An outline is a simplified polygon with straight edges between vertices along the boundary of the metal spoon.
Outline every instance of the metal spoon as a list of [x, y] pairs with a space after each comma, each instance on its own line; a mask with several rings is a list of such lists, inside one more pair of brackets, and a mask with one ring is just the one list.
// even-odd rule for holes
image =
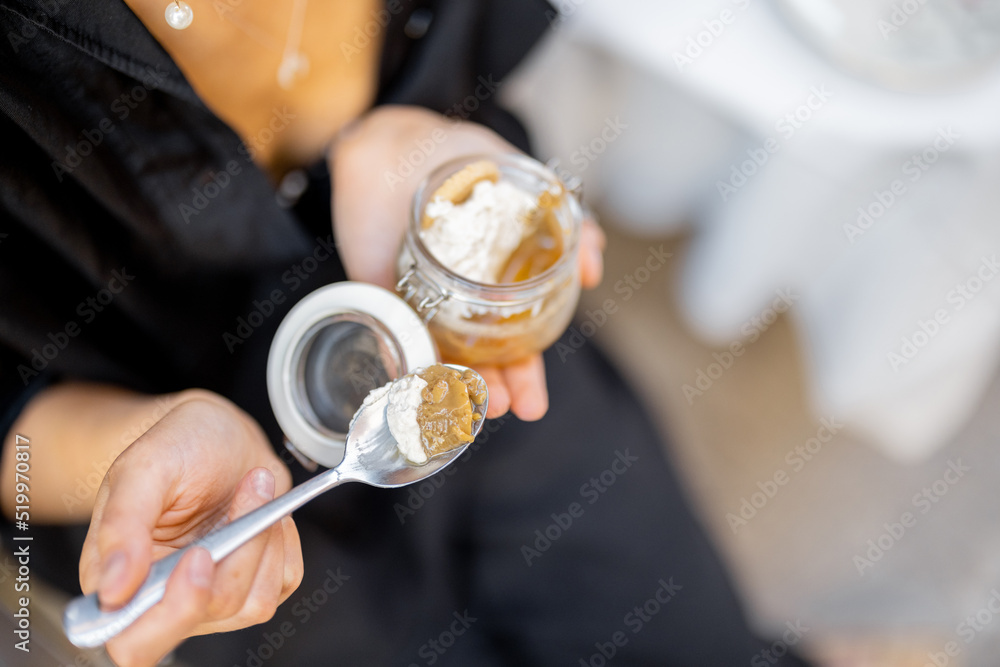
[[[218, 562], [264, 530], [309, 501], [343, 483], [355, 481], [382, 488], [396, 488], [424, 480], [449, 465], [464, 452], [468, 444], [431, 459], [424, 465], [414, 464], [403, 457], [388, 427], [386, 419], [387, 395], [383, 394], [378, 400], [360, 409], [349, 430], [344, 459], [339, 465], [293, 488], [286, 493], [152, 565], [147, 579], [128, 603], [115, 611], [101, 611], [96, 593], [76, 598], [69, 603], [63, 618], [64, 629], [70, 641], [80, 648], [90, 648], [103, 644], [121, 632], [162, 599], [169, 576], [185, 552], [192, 547], [202, 547], [210, 552], [213, 562]], [[489, 391], [482, 406], [473, 406], [480, 419], [473, 421], [473, 438], [479, 433], [485, 420]], [[469, 369], [459, 365], [447, 364], [461, 372]]]

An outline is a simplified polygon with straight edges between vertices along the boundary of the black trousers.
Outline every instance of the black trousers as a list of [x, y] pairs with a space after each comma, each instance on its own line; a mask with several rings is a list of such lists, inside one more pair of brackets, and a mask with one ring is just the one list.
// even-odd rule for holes
[[[652, 665], [657, 666], [802, 665], [796, 658], [763, 655], [769, 644], [751, 634], [731, 585], [707, 537], [691, 513], [655, 431], [633, 395], [592, 342], [563, 359], [550, 352], [546, 358], [551, 407], [543, 421], [528, 424], [510, 416], [490, 422], [463, 458], [429, 481], [394, 491], [353, 484], [335, 489], [295, 513], [305, 560], [305, 581], [269, 622], [242, 631], [190, 639], [177, 652], [187, 664], [206, 667], [496, 665]], [[227, 395], [258, 419], [275, 443], [282, 441], [264, 391], [267, 353], [274, 330], [294, 300], [290, 299], [234, 354], [230, 381], [216, 387], [194, 377], [187, 386], [206, 386]], [[76, 560], [85, 530], [38, 527], [36, 573], [70, 592], [77, 593]], [[329, 177], [320, 170], [297, 211], [312, 235], [329, 235]], [[280, 287], [281, 268], [262, 274], [254, 293], [235, 303], [220, 301], [246, 313], [244, 306]], [[322, 284], [345, 279], [336, 259], [324, 263], [297, 297]], [[301, 481], [308, 473], [292, 464], [293, 475]]]
[[709, 541], [689, 509], [653, 428], [633, 395], [595, 347], [589, 344], [562, 361], [552, 353], [546, 357], [552, 408], [543, 420], [529, 425], [509, 416], [487, 424], [474, 449], [440, 475], [411, 487], [387, 491], [355, 484], [335, 489], [295, 514], [304, 550], [305, 580], [269, 623], [234, 633], [191, 639], [179, 650], [179, 657], [193, 665], [261, 667], [265, 665], [323, 666], [330, 665], [689, 665], [804, 664], [793, 657], [752, 662], [768, 645], [749, 631], [733, 589]]

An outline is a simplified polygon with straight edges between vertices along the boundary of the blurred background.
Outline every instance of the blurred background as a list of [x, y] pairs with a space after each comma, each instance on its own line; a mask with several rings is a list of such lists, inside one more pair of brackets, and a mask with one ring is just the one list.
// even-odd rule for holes
[[559, 0], [550, 36], [504, 89], [505, 102], [527, 122], [542, 158], [557, 159], [563, 177], [579, 177], [610, 238], [603, 288], [584, 297], [576, 327], [564, 339], [564, 354], [593, 337], [602, 344], [637, 385], [661, 427], [702, 518], [719, 545], [761, 631], [777, 638], [790, 622], [809, 627], [802, 645], [825, 666], [1000, 665], [1000, 527], [995, 519], [1000, 476], [997, 360], [1000, 343], [1000, 224], [1000, 2], [989, 0], [730, 0], [689, 3], [660, 0]]
[[[560, 356], [596, 339], [634, 383], [656, 421], [704, 524], [715, 539], [761, 635], [779, 637], [790, 627], [803, 629], [800, 647], [823, 667], [997, 666], [1000, 662], [1000, 455], [1000, 381], [1000, 0], [553, 0], [552, 31], [524, 65], [500, 87], [505, 103], [527, 123], [540, 157], [555, 160], [565, 180], [579, 178], [609, 237], [604, 284], [584, 297], [576, 324], [560, 342]], [[59, 628], [60, 594], [39, 584], [37, 628], [67, 653]], [[107, 665], [105, 657], [93, 652], [75, 664]], [[0, 582], [14, 572], [10, 557], [1, 557]]]

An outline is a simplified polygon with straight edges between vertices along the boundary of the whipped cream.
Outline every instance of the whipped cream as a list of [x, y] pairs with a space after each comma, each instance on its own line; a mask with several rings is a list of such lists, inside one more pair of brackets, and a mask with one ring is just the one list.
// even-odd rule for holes
[[397, 443], [397, 447], [404, 456], [415, 463], [422, 464], [429, 460], [422, 444], [422, 439], [417, 418], [417, 409], [423, 401], [421, 393], [427, 382], [415, 375], [408, 375], [373, 390], [366, 396], [361, 405], [352, 418], [348, 429], [353, 428], [355, 421], [364, 409], [379, 401], [388, 394], [386, 410], [387, 426]]
[[354, 425], [364, 408], [368, 407], [382, 398], [388, 391], [392, 384], [392, 380], [390, 382], [378, 388], [372, 390], [364, 399], [361, 405], [355, 412], [350, 421], [348, 427], [348, 431], [353, 430]]
[[532, 214], [537, 207], [537, 200], [527, 192], [506, 181], [495, 182], [484, 180], [476, 184], [470, 197], [459, 205], [441, 198], [428, 202], [424, 214], [433, 220], [431, 226], [419, 232], [421, 239], [435, 258], [455, 273], [469, 280], [484, 283], [498, 283], [503, 270], [522, 241], [533, 231]]
[[423, 403], [421, 392], [428, 385], [425, 380], [414, 374], [405, 376], [388, 385], [388, 402], [386, 410], [387, 423], [401, 453], [409, 460], [418, 464], [426, 463], [428, 458], [423, 446], [421, 433], [417, 418], [418, 407]]

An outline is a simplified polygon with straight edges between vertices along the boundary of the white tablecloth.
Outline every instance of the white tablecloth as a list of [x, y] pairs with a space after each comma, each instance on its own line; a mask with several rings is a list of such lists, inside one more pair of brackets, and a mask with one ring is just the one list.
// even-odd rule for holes
[[[764, 315], [781, 289], [796, 299], [788, 314], [799, 332], [816, 417], [833, 416], [894, 458], [916, 461], [956, 435], [996, 373], [1000, 339], [1000, 179], [1000, 70], [992, 68], [947, 93], [922, 95], [893, 92], [841, 70], [803, 42], [763, 0], [689, 3], [660, 0], [567, 0], [564, 18], [532, 64], [506, 92], [509, 102], [525, 115], [544, 153], [562, 158], [565, 167], [584, 176], [588, 192], [598, 197], [612, 219], [639, 233], [661, 233], [693, 225], [695, 237], [686, 262], [681, 301], [690, 326], [705, 339], [721, 346], [738, 340], [750, 345], [754, 318]], [[626, 128], [610, 142], [594, 141], [614, 118]]]

